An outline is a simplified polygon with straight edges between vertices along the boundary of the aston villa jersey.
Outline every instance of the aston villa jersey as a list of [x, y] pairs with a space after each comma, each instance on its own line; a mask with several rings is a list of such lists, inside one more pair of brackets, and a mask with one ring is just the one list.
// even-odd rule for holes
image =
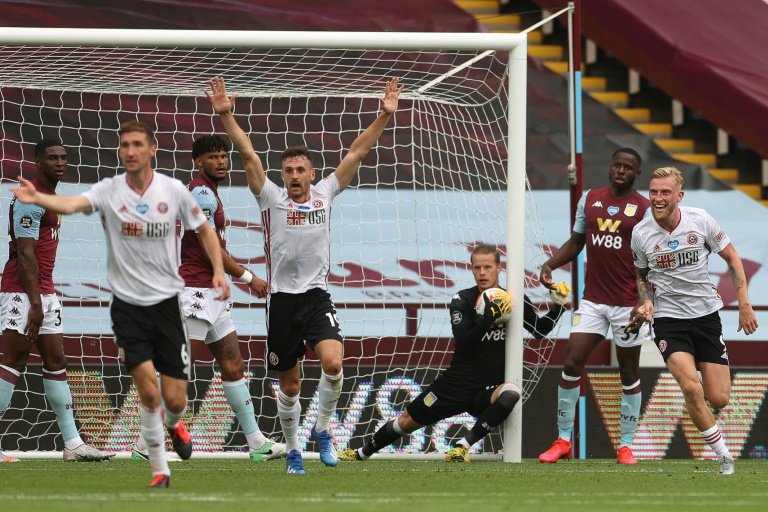
[[330, 221], [332, 200], [340, 193], [340, 185], [334, 173], [310, 187], [310, 199], [305, 203], [297, 204], [288, 195], [287, 190], [267, 180], [260, 194], [256, 196], [262, 215], [262, 222], [264, 230], [264, 249], [266, 257], [270, 293], [281, 292], [297, 294], [315, 288], [327, 289], [327, 277], [330, 267]]
[[[0, 288], [2, 292], [26, 292], [18, 273], [18, 238], [30, 238], [39, 241], [34, 251], [38, 264], [38, 281], [40, 294], [46, 295], [55, 293], [53, 281], [53, 273], [59, 240], [59, 232], [61, 224], [61, 215], [46, 210], [38, 205], [22, 203], [14, 197], [11, 201], [9, 213], [9, 258], [4, 268]], [[36, 176], [30, 180], [39, 192], [47, 194], [55, 194], [55, 191], [46, 188]]]
[[679, 207], [682, 219], [672, 233], [663, 228], [651, 217], [644, 219], [634, 230], [632, 237], [632, 249], [635, 265], [639, 268], [649, 268], [648, 281], [653, 285], [655, 317], [692, 318], [704, 316], [722, 308], [723, 304], [717, 290], [711, 281], [708, 269], [708, 259], [710, 252], [718, 253], [730, 244], [730, 240], [715, 220], [704, 209], [689, 207]]
[[108, 254], [107, 265], [107, 278], [113, 293], [122, 300], [134, 305], [145, 306], [156, 304], [177, 294], [184, 288], [184, 282], [178, 272], [179, 262], [176, 235], [176, 219], [181, 219], [185, 229], [197, 229], [206, 219], [196, 201], [180, 181], [154, 171], [152, 180], [146, 191], [140, 195], [127, 185], [125, 173], [101, 180], [83, 195], [90, 201], [93, 211], [100, 214], [105, 233]]
[[[210, 261], [199, 241], [196, 230], [184, 230], [181, 242], [181, 265], [179, 272], [187, 287], [212, 288], [213, 271]], [[217, 192], [217, 187], [200, 173], [189, 183], [188, 188], [200, 207], [208, 222], [215, 229], [221, 248], [226, 249], [225, 233], [226, 223], [223, 206]]]
[[643, 219], [649, 206], [649, 200], [636, 192], [628, 197], [617, 197], [612, 194], [609, 187], [590, 190], [583, 195], [578, 205], [573, 231], [586, 235], [586, 265], [584, 299], [599, 304], [627, 307], [636, 305], [638, 299], [635, 269], [633, 265], [630, 247], [633, 228]]

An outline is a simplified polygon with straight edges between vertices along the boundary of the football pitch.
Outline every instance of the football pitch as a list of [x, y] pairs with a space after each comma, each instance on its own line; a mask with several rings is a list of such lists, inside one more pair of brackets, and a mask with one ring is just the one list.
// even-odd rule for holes
[[336, 468], [325, 468], [316, 460], [304, 461], [309, 474], [301, 476], [285, 475], [283, 460], [257, 464], [246, 460], [201, 459], [172, 463], [172, 488], [160, 490], [146, 488], [151, 478], [148, 463], [123, 459], [100, 463], [66, 463], [62, 461], [32, 459], [13, 464], [0, 464], [0, 510], [12, 512], [41, 511], [157, 511], [172, 512], [261, 510], [268, 511], [405, 511], [412, 512], [494, 510], [527, 511], [700, 511], [768, 510], [768, 469], [765, 461], [737, 461], [736, 475], [720, 478], [715, 461], [676, 461], [642, 462], [635, 467], [618, 466], [614, 461], [602, 460], [577, 461], [546, 465], [530, 460], [517, 464], [478, 462], [467, 464], [450, 464], [434, 461], [377, 461], [340, 463]]

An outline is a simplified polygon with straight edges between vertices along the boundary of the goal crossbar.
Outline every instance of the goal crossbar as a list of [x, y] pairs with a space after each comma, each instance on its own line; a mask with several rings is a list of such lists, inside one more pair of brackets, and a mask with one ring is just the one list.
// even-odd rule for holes
[[525, 34], [477, 33], [366, 32], [266, 31], [186, 30], [135, 29], [101, 29], [0, 27], [0, 44], [65, 46], [69, 45], [88, 46], [108, 45], [146, 47], [192, 47], [307, 48], [349, 49], [381, 49], [404, 50], [414, 49], [455, 50], [465, 49], [484, 50], [511, 50], [527, 40]]

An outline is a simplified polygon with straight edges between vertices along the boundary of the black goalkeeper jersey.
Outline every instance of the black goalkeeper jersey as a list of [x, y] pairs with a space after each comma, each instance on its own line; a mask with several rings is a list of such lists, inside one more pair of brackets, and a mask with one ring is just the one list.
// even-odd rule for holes
[[[454, 353], [450, 366], [438, 378], [443, 382], [464, 386], [481, 387], [501, 384], [504, 380], [505, 370], [505, 348], [506, 326], [493, 324], [481, 315], [477, 315], [475, 305], [480, 292], [477, 286], [459, 291], [453, 298], [450, 304], [450, 315], [455, 345]], [[523, 314], [524, 328], [535, 337], [543, 337], [552, 330], [564, 310], [563, 306], [554, 303], [547, 315], [539, 317], [529, 298], [524, 296], [524, 310]]]

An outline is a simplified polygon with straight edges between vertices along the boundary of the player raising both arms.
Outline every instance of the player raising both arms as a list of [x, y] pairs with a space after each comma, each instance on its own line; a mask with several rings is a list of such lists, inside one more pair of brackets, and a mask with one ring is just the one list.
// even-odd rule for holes
[[315, 173], [310, 154], [305, 147], [290, 147], [283, 152], [281, 174], [285, 188], [280, 188], [268, 179], [260, 159], [254, 150], [248, 137], [238, 125], [233, 114], [235, 95], [228, 96], [223, 77], [217, 77], [210, 81], [211, 91], [206, 93], [243, 161], [250, 190], [255, 196], [261, 211], [269, 279], [269, 293], [267, 317], [267, 368], [277, 370], [279, 382], [278, 413], [286, 442], [287, 458], [286, 465], [288, 474], [305, 474], [305, 470], [298, 442], [298, 429], [301, 411], [299, 400], [301, 385], [301, 373], [299, 362], [306, 352], [305, 342], [318, 354], [322, 370], [318, 391], [318, 419], [310, 434], [319, 447], [321, 461], [327, 466], [336, 466], [338, 459], [329, 426], [342, 388], [343, 341], [335, 307], [327, 290], [327, 277], [330, 267], [330, 217], [332, 200], [354, 179], [363, 159], [374, 145], [395, 112], [402, 89], [396, 78], [387, 82], [379, 115], [355, 140], [334, 173], [314, 185]]
[[[0, 292], [3, 331], [2, 335], [3, 363], [0, 367], [0, 419], [9, 406], [15, 385], [25, 369], [32, 345], [37, 346], [43, 365], [43, 383], [46, 397], [54, 411], [64, 443], [63, 457], [65, 461], [101, 461], [112, 457], [83, 442], [76, 428], [71, 393], [66, 374], [66, 359], [63, 347], [62, 307], [55, 293], [53, 275], [61, 225], [61, 216], [38, 205], [28, 205], [14, 199], [11, 203], [9, 214], [9, 258], [3, 271]], [[54, 196], [56, 187], [67, 170], [67, 151], [59, 141], [44, 139], [37, 143], [34, 152], [38, 175], [30, 180], [41, 194]], [[1, 462], [14, 462], [18, 460], [0, 454]]]
[[628, 316], [638, 299], [630, 250], [631, 230], [645, 215], [649, 202], [635, 190], [634, 183], [641, 170], [641, 158], [635, 150], [623, 147], [613, 154], [609, 170], [609, 186], [591, 190], [583, 195], [578, 205], [571, 237], [541, 268], [540, 281], [546, 287], [553, 288], [551, 272], [569, 262], [574, 261], [586, 244], [587, 250], [587, 264], [583, 299], [573, 317], [564, 366], [558, 390], [557, 423], [559, 435], [550, 448], [539, 456], [540, 462], [555, 463], [561, 458], [571, 459], [572, 453], [571, 443], [576, 403], [579, 397], [579, 382], [589, 356], [599, 343], [606, 338], [610, 327], [615, 346], [622, 386], [620, 413], [621, 437], [616, 460], [621, 464], [637, 464], [631, 449], [641, 408], [641, 391], [639, 375], [639, 361], [642, 342], [648, 337], [648, 326], [631, 335], [624, 331]]
[[737, 295], [739, 314], [738, 329], [749, 335], [755, 332], [758, 326], [748, 295], [748, 285], [742, 262], [731, 241], [715, 220], [704, 209], [678, 206], [684, 195], [682, 173], [674, 167], [658, 168], [652, 173], [649, 189], [652, 215], [636, 226], [632, 234], [631, 248], [636, 268], [639, 300], [632, 313], [629, 329], [635, 331], [647, 322], [653, 321], [654, 339], [670, 371], [680, 386], [690, 418], [719, 460], [719, 474], [726, 475], [734, 474], [734, 460], [722, 436], [716, 419], [707, 404], [707, 400], [717, 410], [729, 404], [731, 383], [728, 357], [719, 312], [724, 304], [711, 281], [708, 266], [709, 255], [714, 252], [726, 261]]
[[[496, 322], [512, 309], [510, 299], [502, 304], [493, 303], [485, 296], [480, 299], [486, 301], [485, 314], [477, 315], [475, 305], [483, 291], [499, 287], [499, 277], [503, 269], [500, 262], [500, 254], [496, 247], [479, 244], [471, 253], [470, 261], [476, 286], [459, 291], [450, 302], [450, 316], [455, 343], [455, 351], [450, 365], [433, 383], [408, 405], [402, 415], [385, 423], [362, 448], [343, 450], [338, 457], [345, 461], [365, 460], [403, 436], [423, 427], [464, 412], [472, 414], [478, 419], [467, 435], [445, 454], [446, 462], [469, 462], [468, 452], [471, 446], [483, 438], [494, 428], [505, 420], [521, 397], [522, 391], [516, 382], [504, 382], [506, 325]], [[552, 292], [553, 304], [546, 315], [539, 317], [528, 297], [524, 297], [523, 308], [524, 327], [535, 337], [543, 337], [553, 329], [564, 310], [568, 298], [567, 285], [557, 288], [565, 293]]]
[[[107, 241], [107, 279], [113, 294], [110, 311], [119, 357], [132, 377], [140, 400], [140, 433], [147, 442], [153, 477], [150, 487], [165, 488], [171, 483], [165, 448], [163, 425], [167, 428], [175, 449], [181, 458], [188, 459], [192, 452], [192, 440], [181, 419], [186, 409], [189, 362], [187, 343], [178, 297], [184, 286], [184, 281], [179, 275], [175, 224], [179, 218], [187, 229], [198, 229], [198, 235], [213, 268], [212, 287], [218, 291], [220, 300], [226, 300], [230, 293], [229, 285], [224, 275], [218, 239], [193, 197], [181, 182], [154, 171], [151, 164], [157, 148], [152, 128], [144, 122], [129, 121], [122, 124], [119, 133], [119, 157], [125, 169], [124, 173], [100, 181], [83, 194], [72, 196], [53, 196], [39, 192], [31, 181], [20, 178], [21, 186], [13, 190], [18, 200], [64, 214], [99, 212]], [[157, 372], [163, 385], [158, 385]], [[161, 410], [161, 394], [165, 410]]]
[[[179, 272], [186, 284], [181, 296], [182, 311], [186, 319], [187, 330], [192, 347], [192, 362], [197, 351], [203, 343], [207, 345], [220, 368], [224, 393], [245, 435], [249, 448], [250, 459], [254, 461], [265, 461], [285, 456], [285, 445], [264, 437], [256, 421], [253, 402], [244, 375], [244, 364], [231, 314], [231, 303], [216, 299], [216, 291], [212, 288], [213, 269], [194, 230], [185, 230], [181, 243], [181, 264]], [[226, 221], [223, 205], [218, 193], [218, 184], [227, 177], [229, 170], [229, 143], [219, 135], [206, 135], [194, 141], [192, 149], [192, 158], [198, 173], [187, 186], [205, 215], [218, 238], [225, 272], [245, 283], [253, 294], [260, 298], [266, 297], [266, 282], [235, 262], [227, 250], [225, 237]], [[147, 460], [146, 444], [140, 439], [132, 453], [132, 458]]]

